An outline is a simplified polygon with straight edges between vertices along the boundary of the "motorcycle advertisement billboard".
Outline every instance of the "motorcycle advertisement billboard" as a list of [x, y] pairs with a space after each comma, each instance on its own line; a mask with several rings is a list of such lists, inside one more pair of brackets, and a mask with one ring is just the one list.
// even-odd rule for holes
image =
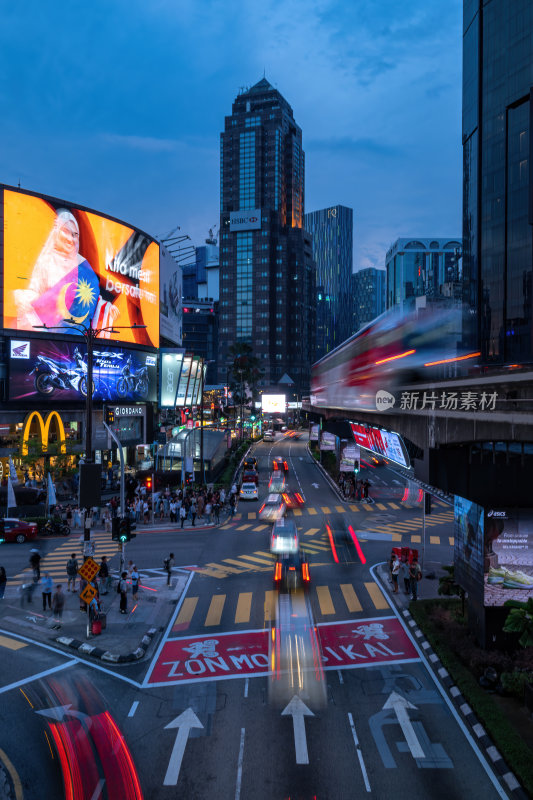
[[3, 188], [4, 243], [3, 264], [4, 290], [4, 328], [20, 331], [32, 331], [37, 327], [46, 327], [60, 333], [81, 337], [81, 329], [89, 327], [100, 330], [99, 338], [159, 347], [159, 243], [140, 231], [93, 211], [69, 205], [63, 201], [9, 188]]
[[[87, 350], [84, 342], [45, 341], [41, 339], [10, 341], [9, 376], [9, 401], [33, 401], [42, 404], [48, 400], [54, 404], [60, 401], [84, 401], [87, 394]], [[128, 350], [118, 347], [105, 347], [99, 344], [93, 349], [93, 399], [114, 402], [127, 402], [155, 401], [157, 390], [157, 354], [138, 350]]]
[[160, 335], [176, 345], [181, 346], [182, 342], [182, 324], [183, 318], [182, 295], [182, 269], [167, 250], [161, 245], [160, 252]]

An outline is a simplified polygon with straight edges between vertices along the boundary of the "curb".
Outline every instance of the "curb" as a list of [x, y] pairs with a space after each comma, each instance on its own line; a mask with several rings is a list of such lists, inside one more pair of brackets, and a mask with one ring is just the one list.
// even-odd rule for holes
[[151, 642], [154, 637], [158, 632], [158, 628], [150, 628], [142, 638], [139, 647], [135, 650], [127, 654], [114, 653], [70, 637], [61, 636], [54, 639], [56, 643], [75, 650], [84, 656], [88, 656], [109, 663], [129, 663], [137, 661], [144, 657]]
[[529, 796], [522, 787], [515, 775], [510, 769], [461, 693], [460, 689], [455, 685], [452, 678], [427, 640], [408, 610], [398, 608], [398, 612], [404, 619], [409, 630], [422, 650], [427, 661], [438, 678], [441, 685], [445, 688], [450, 699], [463, 720], [469, 727], [477, 744], [484, 754], [487, 760], [512, 797], [518, 800], [526, 800]]

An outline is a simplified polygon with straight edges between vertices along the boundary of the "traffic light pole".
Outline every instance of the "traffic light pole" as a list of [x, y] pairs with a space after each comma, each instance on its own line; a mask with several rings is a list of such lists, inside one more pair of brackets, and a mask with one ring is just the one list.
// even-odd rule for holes
[[[111, 429], [104, 420], [103, 424], [108, 433], [117, 446], [120, 464], [120, 508], [122, 517], [126, 517], [125, 510], [125, 470], [123, 450], [119, 439], [112, 429]], [[125, 559], [125, 546], [122, 542], [121, 548], [120, 565], [120, 575], [124, 571]]]

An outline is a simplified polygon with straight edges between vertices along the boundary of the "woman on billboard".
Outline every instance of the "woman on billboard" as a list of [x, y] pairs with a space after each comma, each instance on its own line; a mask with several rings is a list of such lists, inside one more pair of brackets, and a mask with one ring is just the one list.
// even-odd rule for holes
[[[99, 328], [111, 326], [119, 314], [119, 309], [100, 295], [99, 278], [89, 263], [79, 252], [79, 227], [76, 219], [71, 212], [65, 209], [58, 209], [53, 227], [35, 263], [27, 289], [18, 289], [13, 292], [17, 314], [17, 328], [26, 330], [36, 326], [60, 327], [67, 333], [79, 335], [80, 330], [68, 321], [86, 327]], [[110, 338], [110, 331], [102, 332], [102, 338]]]

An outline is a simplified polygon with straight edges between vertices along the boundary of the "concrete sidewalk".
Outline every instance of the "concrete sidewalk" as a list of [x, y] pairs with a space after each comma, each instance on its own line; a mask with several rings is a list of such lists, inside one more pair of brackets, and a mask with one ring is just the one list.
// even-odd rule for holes
[[[119, 613], [120, 596], [116, 592], [116, 577], [110, 592], [100, 597], [101, 609], [106, 615], [106, 627], [100, 635], [94, 636], [88, 630], [88, 619], [86, 610], [81, 610], [78, 592], [65, 592], [65, 605], [60, 629], [55, 628], [52, 611], [43, 612], [40, 585], [34, 591], [31, 604], [27, 602], [23, 594], [14, 588], [11, 592], [6, 591], [6, 595], [0, 606], [0, 625], [4, 631], [15, 633], [39, 641], [76, 651], [81, 655], [112, 663], [125, 663], [139, 660], [144, 657], [152, 641], [157, 640], [166, 628], [188, 581], [190, 573], [184, 570], [173, 569], [170, 588], [166, 585], [167, 577], [162, 569], [140, 571], [142, 583], [134, 601], [131, 592], [131, 585], [128, 586], [128, 604], [126, 616]], [[62, 585], [66, 591], [66, 582]]]

